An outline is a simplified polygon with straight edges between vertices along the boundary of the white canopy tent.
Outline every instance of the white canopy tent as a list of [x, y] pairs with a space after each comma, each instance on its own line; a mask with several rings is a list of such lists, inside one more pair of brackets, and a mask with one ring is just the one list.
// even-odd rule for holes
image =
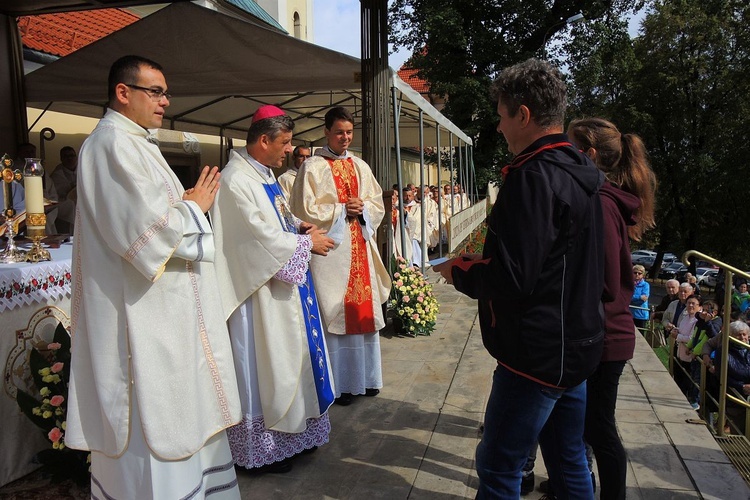
[[[333, 105], [345, 105], [358, 119], [361, 115], [360, 61], [356, 58], [314, 45], [191, 2], [181, 2], [172, 4], [117, 32], [31, 73], [26, 76], [27, 105], [39, 108], [97, 118], [103, 114], [106, 101], [106, 82], [109, 67], [116, 58], [128, 54], [138, 54], [155, 60], [163, 66], [172, 97], [164, 123], [164, 128], [243, 139], [256, 108], [268, 103], [281, 105], [295, 121], [295, 140], [315, 145], [323, 142], [323, 115]], [[423, 111], [425, 128], [432, 128], [432, 133], [424, 132], [424, 146], [436, 146], [436, 124], [440, 124], [442, 145], [448, 144], [450, 134], [470, 145], [472, 140], [441, 114], [394, 73], [391, 84], [397, 89], [401, 104], [400, 127], [401, 146], [419, 147], [419, 109]]]

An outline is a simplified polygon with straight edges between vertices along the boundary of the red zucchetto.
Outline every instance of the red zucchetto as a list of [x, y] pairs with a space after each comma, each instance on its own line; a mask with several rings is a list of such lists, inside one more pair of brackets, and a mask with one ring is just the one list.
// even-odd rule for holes
[[285, 112], [280, 108], [276, 106], [272, 105], [264, 105], [259, 108], [254, 114], [252, 120], [252, 124], [260, 120], [269, 118], [279, 116], [285, 115]]

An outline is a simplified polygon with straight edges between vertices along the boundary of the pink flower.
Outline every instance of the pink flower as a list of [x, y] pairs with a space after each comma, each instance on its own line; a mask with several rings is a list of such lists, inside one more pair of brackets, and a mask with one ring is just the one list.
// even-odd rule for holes
[[400, 277], [400, 273], [397, 272], [393, 274], [394, 278], [398, 279]]
[[399, 280], [396, 282], [396, 286], [399, 287], [403, 286], [403, 282], [402, 280]]
[[413, 320], [418, 321], [419, 319], [419, 315], [417, 314], [413, 314], [412, 317]]
[[62, 436], [62, 432], [61, 431], [58, 427], [54, 427], [48, 434], [48, 437], [53, 443], [59, 441]]
[[61, 362], [55, 362], [51, 367], [51, 372], [54, 373], [58, 373], [63, 370], [64, 364]]
[[59, 407], [64, 401], [64, 397], [60, 395], [55, 395], [50, 399], [50, 403], [52, 406]]
[[47, 347], [51, 350], [56, 350], [61, 348], [61, 344], [60, 343], [52, 342], [54, 343], [49, 343]]
[[420, 296], [417, 297], [418, 302], [423, 303], [424, 301], [424, 297], [420, 295]]
[[404, 303], [408, 303], [410, 301], [410, 297], [408, 296], [404, 296], [402, 300]]

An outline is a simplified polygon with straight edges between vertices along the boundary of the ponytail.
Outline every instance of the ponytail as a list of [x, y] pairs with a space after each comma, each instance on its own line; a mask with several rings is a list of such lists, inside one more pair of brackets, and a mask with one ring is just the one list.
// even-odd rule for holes
[[622, 134], [622, 153], [617, 170], [620, 179], [612, 179], [625, 190], [638, 197], [641, 202], [640, 207], [634, 212], [637, 220], [635, 225], [628, 228], [630, 238], [639, 242], [645, 231], [655, 226], [655, 194], [658, 184], [656, 177], [650, 166], [644, 144], [639, 136], [632, 134]]
[[640, 205], [634, 214], [637, 220], [636, 225], [628, 227], [629, 238], [639, 242], [644, 232], [655, 226], [655, 194], [658, 182], [649, 163], [646, 150], [641, 138], [633, 134], [621, 134], [614, 124], [601, 118], [586, 118], [572, 121], [568, 129], [568, 136], [585, 152], [592, 150], [596, 151], [594, 160], [598, 168], [606, 175], [607, 179], [640, 199]]

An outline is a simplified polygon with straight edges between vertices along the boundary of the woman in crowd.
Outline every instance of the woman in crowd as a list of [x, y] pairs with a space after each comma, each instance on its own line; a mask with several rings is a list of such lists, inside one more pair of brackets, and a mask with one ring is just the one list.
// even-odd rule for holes
[[[743, 397], [750, 395], [750, 351], [746, 346], [730, 341], [727, 362], [727, 384], [729, 388], [733, 388]], [[726, 409], [728, 415], [741, 433], [745, 433], [745, 408], [728, 400]], [[750, 327], [743, 321], [735, 321], [729, 324], [729, 335], [747, 345], [749, 341]], [[717, 349], [715, 362], [716, 366], [720, 366], [721, 360], [721, 349]]]
[[594, 449], [600, 481], [600, 499], [625, 499], [627, 461], [626, 454], [616, 429], [615, 412], [619, 380], [627, 360], [632, 358], [635, 345], [635, 325], [629, 306], [635, 286], [630, 253], [629, 238], [639, 241], [644, 231], [654, 226], [654, 203], [657, 180], [648, 162], [645, 148], [640, 138], [632, 134], [621, 134], [614, 124], [602, 119], [593, 118], [572, 121], [568, 130], [569, 139], [591, 158], [608, 179], [600, 190], [605, 233], [605, 343], [601, 362], [596, 371], [587, 381], [588, 398], [585, 431], [585, 439]]
[[748, 291], [748, 287], [747, 283], [743, 281], [738, 284], [736, 288], [732, 295], [732, 305], [737, 306], [742, 313], [746, 312], [750, 306], [750, 294]]
[[692, 296], [687, 299], [686, 306], [687, 315], [679, 323], [679, 325], [671, 330], [670, 335], [677, 341], [677, 364], [674, 369], [674, 380], [688, 399], [688, 400], [696, 410], [698, 406], [697, 399], [697, 391], [693, 385], [691, 364], [695, 358], [692, 351], [687, 345], [695, 333], [696, 328], [696, 324], [700, 315], [701, 307], [701, 300], [700, 296]]

